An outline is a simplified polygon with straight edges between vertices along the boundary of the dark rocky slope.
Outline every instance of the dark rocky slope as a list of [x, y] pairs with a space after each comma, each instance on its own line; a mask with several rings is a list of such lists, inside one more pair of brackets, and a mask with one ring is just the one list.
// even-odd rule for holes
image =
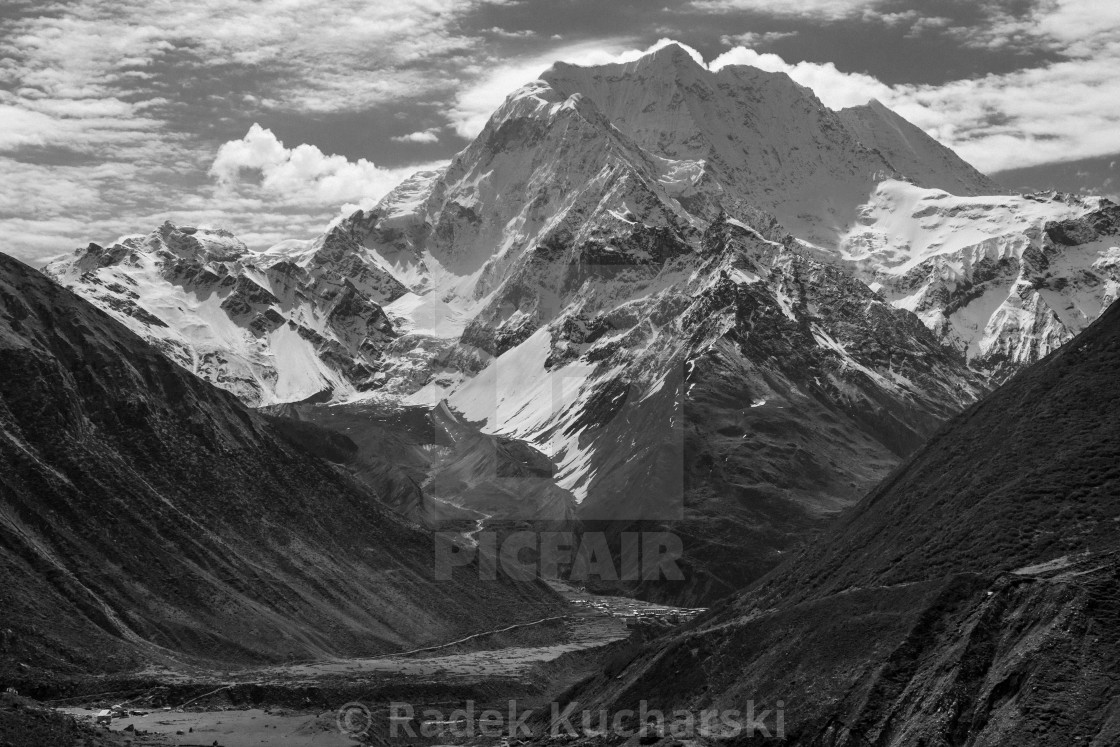
[[[801, 254], [795, 244], [769, 243], [735, 222], [716, 221], [705, 234], [695, 284], [660, 294], [645, 313], [664, 337], [635, 356], [633, 343], [605, 333], [582, 357], [613, 373], [599, 386], [603, 395], [584, 407], [581, 446], [593, 444], [588, 495], [578, 511], [589, 529], [604, 529], [613, 537], [628, 531], [672, 531], [682, 539], [685, 579], [628, 584], [627, 592], [664, 603], [707, 606], [760, 578], [857, 500], [949, 418], [984, 392], [983, 384], [911, 314], [888, 306], [864, 285]], [[665, 371], [665, 385], [648, 395], [639, 384], [652, 371]], [[652, 506], [679, 504], [679, 516], [651, 522]], [[576, 317], [586, 328], [604, 327], [619, 314]], [[561, 334], [554, 334], [554, 349], [562, 344]]]
[[543, 587], [473, 580], [468, 573], [454, 583], [433, 581], [431, 538], [403, 523], [349, 475], [298, 446], [314, 442], [323, 457], [354, 448], [345, 438], [321, 438], [302, 427], [250, 412], [233, 397], [183, 370], [106, 314], [18, 261], [0, 254], [0, 566], [3, 639], [0, 643], [0, 674], [26, 679], [43, 669], [57, 672], [112, 671], [179, 657], [231, 663], [386, 651], [438, 642], [519, 620], [546, 617], [557, 603]]
[[[613, 677], [591, 682], [579, 695], [581, 707], [633, 708], [644, 698], [652, 709], [744, 708], [749, 699], [761, 710], [783, 704], [785, 745], [1114, 745], [1120, 740], [1120, 467], [1120, 306], [1115, 305], [1079, 337], [955, 419], [857, 506], [826, 538], [684, 632], [658, 642]], [[769, 743], [758, 735], [737, 737], [740, 744]]]

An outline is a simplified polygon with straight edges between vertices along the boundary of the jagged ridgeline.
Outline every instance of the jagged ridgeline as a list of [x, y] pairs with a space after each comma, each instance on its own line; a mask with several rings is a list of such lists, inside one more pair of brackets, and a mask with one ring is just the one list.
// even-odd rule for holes
[[0, 254], [0, 564], [4, 635], [0, 672], [9, 683], [33, 679], [40, 673], [117, 672], [155, 663], [247, 664], [395, 651], [445, 641], [514, 620], [543, 617], [560, 604], [545, 587], [502, 580], [484, 583], [468, 571], [453, 583], [433, 578], [431, 538], [380, 504], [373, 476], [362, 485], [338, 465], [356, 446], [346, 436], [251, 411], [230, 394], [192, 375], [104, 312], [16, 260]]
[[[632, 62], [591, 68], [559, 64], [508, 97], [475, 140], [443, 170], [417, 173], [373, 207], [337, 222], [321, 237], [251, 252], [226, 233], [168, 225], [104, 248], [92, 246], [46, 268], [50, 274], [168, 352], [177, 362], [254, 405], [298, 405], [317, 424], [350, 428], [366, 465], [382, 443], [407, 456], [407, 474], [393, 474], [392, 504], [413, 511], [431, 497], [442, 515], [501, 518], [535, 506], [585, 522], [609, 522], [615, 531], [671, 523], [688, 547], [688, 583], [639, 590], [657, 598], [704, 602], [726, 594], [775, 566], [794, 547], [869, 489], [943, 422], [999, 382], [1062, 345], [1099, 315], [1120, 288], [1117, 208], [1104, 200], [1055, 195], [1010, 196], [946, 148], [877, 102], [836, 112], [785, 75], [739, 66], [709, 71], [674, 44]], [[357, 432], [389, 410], [432, 410], [446, 399], [450, 420], [523, 443], [556, 464], [529, 501], [518, 502], [490, 475], [465, 470], [492, 460], [446, 460], [415, 428], [404, 442]]]
[[1120, 378], [1120, 306], [1114, 305], [1078, 337], [954, 419], [866, 497], [823, 538], [694, 625], [649, 647], [619, 674], [598, 679], [572, 695], [582, 710], [617, 712], [644, 701], [652, 710], [741, 708], [750, 700], [771, 714], [767, 728], [775, 730], [774, 708], [784, 707], [784, 742], [790, 745], [1115, 745], [1120, 739], [1114, 684], [1120, 649], [1120, 511]]

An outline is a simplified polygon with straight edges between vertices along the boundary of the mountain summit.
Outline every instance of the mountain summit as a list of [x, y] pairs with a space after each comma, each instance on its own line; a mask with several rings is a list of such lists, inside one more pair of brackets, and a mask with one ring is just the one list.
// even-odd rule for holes
[[[1108, 252], [1115, 232], [1107, 204], [1057, 195], [1011, 198], [959, 157], [877, 101], [835, 112], [786, 75], [735, 64], [711, 72], [675, 43], [630, 62], [589, 67], [558, 63], [505, 100], [480, 134], [445, 170], [417, 173], [370, 210], [357, 213], [312, 241], [285, 241], [263, 252], [250, 252], [232, 236], [167, 224], [146, 237], [128, 237], [107, 248], [91, 245], [48, 267], [47, 272], [159, 344], [179, 363], [255, 405], [313, 398], [346, 399], [374, 389], [407, 395], [432, 381], [451, 388], [462, 369], [479, 370], [486, 361], [451, 350], [460, 339], [493, 354], [554, 315], [517, 304], [512, 320], [488, 304], [536, 251], [597, 233], [608, 239], [636, 216], [647, 227], [667, 231], [694, 248], [707, 225], [723, 212], [764, 231], [775, 222], [821, 261], [851, 271], [898, 307], [914, 311], [939, 338], [967, 356], [980, 373], [1005, 378], [1072, 337], [1116, 297], [1120, 276]], [[215, 253], [189, 250], [197, 242], [222, 248]], [[448, 376], [435, 361], [459, 360]], [[594, 258], [601, 265], [616, 261], [609, 251]], [[529, 283], [518, 297], [528, 299], [539, 290]], [[423, 339], [421, 350], [397, 338]], [[1057, 240], [1047, 226], [1065, 226]]]
[[[558, 64], [507, 97], [476, 139], [443, 170], [415, 174], [370, 210], [355, 212], [312, 242], [284, 242], [264, 252], [248, 252], [223, 237], [213, 252], [192, 248], [207, 232], [172, 226], [104, 248], [92, 246], [48, 268], [49, 273], [166, 349], [182, 364], [255, 404], [331, 399], [335, 416], [364, 401], [433, 407], [446, 399], [450, 415], [504, 437], [520, 439], [556, 463], [555, 484], [540, 488], [584, 521], [610, 520], [615, 527], [686, 519], [674, 527], [694, 544], [693, 583], [666, 593], [693, 602], [725, 594], [775, 565], [806, 533], [855, 500], [950, 416], [980, 397], [990, 379], [1008, 376], [1077, 334], [1117, 295], [1116, 206], [1062, 195], [1002, 197], [991, 181], [880, 103], [834, 112], [786, 75], [735, 65], [711, 72], [671, 44], [630, 63], [589, 67]], [[456, 484], [495, 484], [455, 468]]]
[[632, 62], [590, 67], [558, 63], [542, 75], [542, 80], [561, 95], [588, 98], [614, 126], [649, 153], [695, 167], [706, 181], [771, 214], [794, 236], [829, 246], [877, 183], [887, 178], [902, 178], [922, 187], [939, 189], [960, 195], [997, 194], [1001, 188], [936, 141], [877, 102], [837, 113], [829, 109], [809, 90], [782, 73], [773, 73], [742, 65], [730, 65], [713, 72], [696, 62], [688, 52], [674, 43]]

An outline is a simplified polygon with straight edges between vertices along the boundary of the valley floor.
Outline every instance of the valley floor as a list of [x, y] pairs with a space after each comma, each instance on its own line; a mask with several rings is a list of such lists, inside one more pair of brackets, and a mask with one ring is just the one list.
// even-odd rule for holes
[[56, 705], [59, 712], [75, 718], [79, 725], [94, 726], [97, 715], [110, 708], [117, 713], [108, 727], [98, 727], [84, 743], [114, 745], [127, 738], [134, 745], [197, 745], [299, 747], [350, 745], [363, 741], [347, 732], [356, 730], [339, 715], [341, 707], [356, 703], [369, 709], [356, 715], [370, 714], [374, 725], [367, 740], [377, 744], [391, 702], [408, 703], [418, 712], [429, 706], [449, 710], [474, 702], [479, 713], [489, 707], [505, 709], [511, 699], [521, 708], [548, 712], [548, 704], [569, 687], [608, 666], [612, 658], [632, 656], [638, 640], [660, 630], [686, 621], [703, 610], [667, 607], [622, 597], [598, 596], [555, 582], [554, 586], [569, 602], [568, 614], [493, 630], [431, 648], [372, 658], [326, 660], [227, 672], [150, 670], [143, 673], [144, 679], [161, 684], [122, 702], [119, 695], [73, 699]]

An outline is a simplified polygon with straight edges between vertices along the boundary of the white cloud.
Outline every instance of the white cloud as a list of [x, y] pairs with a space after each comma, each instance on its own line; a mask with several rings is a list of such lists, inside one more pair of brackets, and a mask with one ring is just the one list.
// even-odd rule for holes
[[134, 145], [150, 140], [151, 134], [161, 128], [161, 122], [144, 114], [144, 107], [139, 104], [129, 104], [112, 97], [97, 99], [58, 99], [42, 97], [33, 98], [0, 91], [0, 150], [10, 150], [30, 146], [62, 146], [74, 151], [101, 152], [105, 147]]
[[[620, 52], [613, 55], [608, 54], [606, 62], [617, 63], [623, 63], [635, 61], [643, 56], [653, 53], [667, 46], [674, 45], [681, 47], [687, 53], [701, 66], [707, 66], [703, 56], [694, 48], [682, 42], [669, 38], [661, 38], [651, 46], [643, 50], [632, 49]], [[604, 64], [604, 62], [595, 61], [590, 54], [584, 53], [574, 59], [558, 58], [563, 61], [581, 65]]]
[[400, 136], [394, 136], [389, 139], [395, 142], [430, 144], [439, 142], [439, 127], [434, 127], [425, 130], [417, 131]]
[[46, 144], [49, 134], [56, 126], [55, 120], [50, 116], [21, 107], [12, 105], [0, 104], [0, 149], [13, 149], [25, 146], [41, 146]]
[[762, 53], [743, 47], [736, 47], [716, 57], [708, 66], [714, 71], [730, 65], [747, 65], [771, 72], [782, 72], [787, 74], [795, 81], [813, 90], [826, 106], [836, 109], [863, 104], [874, 98], [884, 98], [890, 95], [891, 89], [873, 77], [865, 74], [840, 72], [832, 62], [822, 64], [803, 62], [792, 64], [786, 63], [778, 54]]
[[883, 101], [960, 153], [965, 158], [983, 170], [992, 171], [1120, 153], [1120, 81], [1115, 74], [1117, 60], [1102, 58], [1090, 61], [1067, 61], [1007, 74], [952, 82], [939, 86], [898, 86]]
[[489, 118], [511, 92], [536, 79], [548, 66], [551, 60], [542, 65], [545, 59], [537, 57], [526, 60], [518, 60], [504, 66], [498, 65], [488, 72], [479, 71], [480, 77], [457, 93], [445, 114], [454, 132], [463, 138], [472, 139], [482, 130]]
[[770, 44], [777, 41], [798, 36], [798, 31], [781, 32], [777, 31], [768, 31], [766, 32], [749, 32], [733, 35], [724, 35], [719, 39], [724, 46], [742, 46], [752, 48], [757, 46]]
[[[199, 0], [186, 4], [173, 0], [85, 0], [60, 9], [44, 3], [41, 13], [26, 13], [0, 19], [0, 80], [9, 90], [22, 89], [53, 99], [101, 99], [113, 95], [118, 85], [136, 86], [169, 59], [203, 70], [238, 70], [271, 83], [270, 93], [279, 104], [320, 111], [352, 110], [388, 100], [418, 97], [455, 86], [455, 56], [475, 53], [482, 41], [463, 32], [460, 20], [487, 0], [419, 0], [379, 4], [372, 12], [368, 0], [335, 0], [330, 3], [312, 3], [289, 0]], [[417, 64], [450, 59], [449, 75], [434, 75]]]
[[531, 38], [536, 36], [535, 32], [531, 30], [509, 30], [496, 26], [489, 29], [489, 32], [495, 35], [507, 38]]
[[1072, 58], [1088, 58], [1102, 54], [1117, 57], [1117, 40], [1120, 36], [1120, 5], [1113, 0], [1047, 0], [1034, 3], [1022, 13], [1012, 14], [995, 5], [986, 7], [988, 16], [985, 23], [947, 28], [947, 32], [969, 45], [996, 50], [1045, 49]]
[[857, 15], [867, 8], [881, 5], [884, 0], [799, 0], [795, 2], [779, 3], [772, 0], [693, 0], [691, 6], [696, 10], [712, 12], [723, 12], [748, 11], [772, 16], [813, 18], [827, 20], [836, 20]]
[[[18, 14], [0, 14], [0, 152], [32, 152], [27, 161], [0, 157], [0, 237], [4, 251], [44, 252], [66, 236], [62, 249], [111, 233], [146, 231], [172, 214], [185, 221], [225, 224], [253, 241], [292, 235], [313, 235], [342, 203], [368, 204], [412, 169], [384, 169], [367, 160], [327, 154], [311, 144], [287, 148], [262, 127], [216, 149], [200, 123], [215, 121], [239, 104], [254, 112], [310, 113], [359, 112], [386, 104], [415, 113], [418, 100], [437, 108], [449, 125], [399, 135], [398, 142], [435, 143], [449, 132], [471, 138], [509, 93], [535, 79], [557, 59], [584, 65], [629, 61], [668, 42], [643, 50], [635, 37], [615, 36], [577, 44], [542, 30], [533, 52], [524, 52], [526, 33], [507, 23], [472, 35], [464, 18], [489, 0], [418, 0], [380, 4], [373, 13], [367, 0], [314, 3], [287, 0], [85, 0], [79, 3], [42, 3]], [[963, 30], [945, 19], [905, 10], [885, 0], [805, 0], [791, 4], [764, 0], [695, 0], [689, 7], [717, 12], [743, 11], [797, 20], [850, 20], [894, 24], [912, 34], [944, 32], [968, 44], [999, 50], [1042, 49], [1066, 59], [1039, 67], [934, 86], [887, 85], [864, 73], [839, 71], [833, 64], [790, 63], [751, 48], [777, 41], [783, 31], [724, 36], [728, 49], [710, 65], [749, 64], [789, 74], [835, 108], [878, 98], [986, 171], [1120, 152], [1120, 4], [1112, 0], [1041, 0], [1019, 16], [999, 12], [1000, 3], [983, 3], [988, 21]], [[224, 100], [213, 112], [196, 103]], [[416, 127], [434, 124], [427, 109]], [[204, 173], [212, 162], [217, 189]], [[512, 58], [501, 45], [520, 50]]]
[[[1120, 152], [1120, 76], [1115, 75], [1117, 59], [1106, 54], [1095, 60], [1071, 60], [1042, 67], [931, 86], [889, 85], [866, 73], [840, 71], [833, 63], [787, 63], [781, 56], [739, 46], [722, 53], [707, 65], [712, 70], [739, 63], [789, 75], [793, 80], [813, 90], [826, 105], [836, 109], [863, 104], [875, 97], [949, 146], [983, 171], [992, 171]], [[537, 78], [554, 58], [584, 65], [630, 61], [673, 42], [664, 39], [646, 50], [628, 48], [627, 40], [568, 47], [538, 57], [518, 59], [497, 67], [461, 91], [448, 115], [454, 128], [462, 137], [473, 137], [510, 92]], [[689, 52], [703, 64], [695, 49]]]
[[939, 16], [929, 16], [917, 18], [913, 21], [907, 34], [907, 38], [915, 38], [921, 36], [925, 33], [944, 29], [951, 26], [952, 22], [950, 18]]
[[[232, 191], [248, 187], [293, 204], [338, 206], [344, 203], [367, 202], [381, 197], [421, 166], [386, 170], [365, 159], [351, 161], [340, 155], [326, 155], [315, 145], [303, 144], [289, 149], [269, 130], [254, 123], [242, 139], [227, 142], [220, 147], [209, 171], [221, 187]], [[259, 180], [245, 179], [246, 171], [259, 176]]]
[[[153, 189], [139, 165], [112, 161], [79, 166], [31, 164], [7, 157], [0, 157], [0, 172], [6, 177], [0, 180], [0, 250], [35, 264], [38, 258], [71, 250], [92, 240], [105, 240], [123, 232], [127, 220], [107, 215], [106, 205], [134, 204]], [[112, 225], [107, 231], [95, 230], [106, 225]]]
[[94, 241], [105, 245], [123, 235], [146, 234], [167, 219], [182, 225], [228, 228], [251, 247], [262, 249], [286, 238], [311, 238], [324, 230], [330, 220], [359, 206], [367, 208], [414, 169], [380, 169], [365, 161], [350, 162], [339, 156], [327, 156], [314, 146], [285, 147], [268, 130], [255, 126], [241, 139], [223, 145], [214, 161], [213, 178], [219, 183], [186, 188], [166, 173], [162, 179], [139, 164], [115, 162], [68, 166], [46, 166], [0, 157], [0, 171], [6, 178], [0, 181], [0, 250], [40, 267], [49, 258]]
[[840, 108], [862, 104], [875, 97], [983, 170], [989, 172], [1081, 158], [1096, 157], [1120, 152], [1120, 77], [1115, 75], [1120, 55], [1100, 54], [1092, 59], [1067, 60], [1040, 67], [934, 85], [887, 85], [870, 75], [839, 71], [833, 63], [788, 63], [778, 55], [737, 47], [718, 56], [708, 65], [713, 71], [732, 64], [744, 64], [775, 72], [784, 72], [799, 83], [811, 88], [828, 107]]
[[[417, 0], [379, 5], [373, 12], [367, 0], [336, 0], [330, 4], [275, 0], [84, 0], [80, 3], [42, 3], [17, 14], [0, 14], [0, 151], [16, 157], [0, 159], [0, 238], [2, 250], [30, 257], [54, 253], [91, 240], [110, 241], [115, 234], [147, 231], [172, 214], [185, 221], [224, 224], [245, 234], [247, 242], [283, 234], [309, 236], [321, 229], [342, 203], [370, 201], [398, 183], [411, 169], [383, 169], [366, 160], [329, 156], [311, 145], [288, 149], [253, 131], [223, 151], [215, 166], [224, 181], [217, 188], [206, 181], [206, 168], [216, 154], [202, 123], [216, 121], [242, 101], [256, 111], [276, 109], [291, 113], [354, 111], [396, 100], [447, 98], [459, 83], [459, 67], [481, 46], [481, 38], [464, 34], [461, 18], [489, 0]], [[244, 181], [239, 159], [260, 175], [257, 181]]]

